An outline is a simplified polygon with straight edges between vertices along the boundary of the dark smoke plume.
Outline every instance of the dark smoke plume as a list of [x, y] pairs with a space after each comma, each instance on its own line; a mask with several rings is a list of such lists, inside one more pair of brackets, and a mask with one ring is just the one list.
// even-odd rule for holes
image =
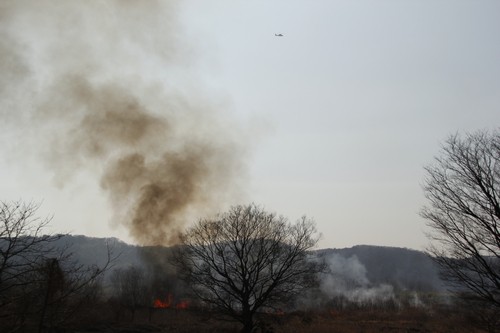
[[[108, 193], [114, 212], [114, 222], [127, 226], [133, 237], [142, 245], [174, 245], [184, 225], [194, 216], [215, 210], [237, 191], [237, 181], [242, 171], [242, 147], [235, 141], [236, 126], [227, 119], [228, 115], [214, 107], [194, 86], [188, 69], [193, 54], [181, 41], [177, 18], [178, 4], [174, 1], [93, 0], [85, 1], [30, 0], [0, 1], [0, 24], [2, 37], [0, 41], [0, 95], [9, 94], [9, 106], [15, 105], [25, 117], [20, 116], [12, 122], [17, 126], [35, 127], [35, 140], [44, 146], [44, 160], [53, 172], [56, 183], [63, 185], [82, 169], [97, 173], [101, 188]], [[7, 102], [0, 105], [6, 114]]]

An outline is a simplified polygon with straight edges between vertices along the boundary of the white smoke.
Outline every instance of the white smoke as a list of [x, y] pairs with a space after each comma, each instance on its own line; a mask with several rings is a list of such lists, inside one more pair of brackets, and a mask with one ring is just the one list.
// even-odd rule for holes
[[394, 299], [394, 289], [392, 285], [384, 284], [372, 285], [367, 277], [367, 272], [365, 267], [356, 256], [346, 258], [338, 254], [331, 254], [324, 259], [327, 266], [326, 272], [321, 276], [320, 285], [321, 293], [329, 299], [340, 297], [344, 297], [349, 301], [360, 305], [369, 304], [374, 304]]

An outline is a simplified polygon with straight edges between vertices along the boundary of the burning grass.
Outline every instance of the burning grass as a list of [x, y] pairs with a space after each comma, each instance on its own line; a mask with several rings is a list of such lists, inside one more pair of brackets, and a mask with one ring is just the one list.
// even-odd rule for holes
[[[431, 310], [422, 308], [408, 308], [396, 311], [392, 309], [333, 309], [272, 313], [262, 313], [256, 317], [259, 323], [258, 333], [281, 333], [296, 332], [313, 333], [332, 332], [355, 333], [363, 332], [367, 333], [376, 332], [429, 332], [442, 333], [449, 332], [458, 333], [467, 332], [478, 333], [483, 331], [473, 327], [461, 313], [458, 309], [437, 307]], [[100, 311], [100, 316], [93, 316], [93, 322], [83, 321], [73, 327], [65, 329], [66, 331], [93, 332], [160, 332], [179, 333], [198, 332], [202, 333], [217, 332], [238, 332], [241, 328], [238, 323], [223, 321], [215, 313], [203, 308], [193, 306], [184, 309], [173, 304], [169, 307], [141, 309], [136, 313], [133, 321], [129, 318], [116, 321], [104, 311]]]
[[176, 301], [175, 302], [174, 298], [172, 294], [167, 294], [166, 298], [162, 300], [163, 299], [155, 299], [153, 303], [153, 308], [158, 309], [163, 309], [174, 308], [182, 310], [188, 309], [190, 304], [191, 303], [187, 300], [183, 300], [183, 299]]

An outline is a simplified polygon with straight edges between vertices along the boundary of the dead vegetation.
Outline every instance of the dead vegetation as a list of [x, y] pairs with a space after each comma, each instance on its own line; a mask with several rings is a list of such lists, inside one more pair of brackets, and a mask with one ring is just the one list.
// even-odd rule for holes
[[[262, 313], [257, 316], [257, 325], [254, 332], [259, 333], [283, 333], [294, 332], [315, 333], [330, 332], [357, 333], [386, 332], [437, 333], [486, 332], [474, 326], [464, 312], [457, 308], [441, 306], [432, 309], [426, 308], [408, 308], [400, 310], [388, 309], [350, 309], [340, 310], [332, 309], [301, 311], [274, 314]], [[103, 303], [100, 309], [96, 307], [93, 314], [84, 318], [70, 326], [58, 328], [58, 332], [79, 332], [83, 333], [98, 332], [106, 333], [111, 332], [131, 333], [140, 332], [159, 332], [180, 333], [197, 332], [201, 333], [226, 332], [237, 332], [241, 331], [241, 325], [235, 322], [224, 321], [214, 313], [205, 309], [142, 309], [136, 312], [134, 319], [125, 317], [117, 321], [113, 318], [113, 314], [108, 305]]]

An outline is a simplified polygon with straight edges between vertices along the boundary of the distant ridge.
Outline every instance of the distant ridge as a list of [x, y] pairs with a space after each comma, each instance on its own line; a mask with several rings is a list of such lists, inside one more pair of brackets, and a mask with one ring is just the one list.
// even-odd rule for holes
[[319, 255], [327, 257], [334, 255], [338, 255], [345, 258], [355, 257], [366, 269], [366, 276], [372, 284], [389, 284], [398, 289], [425, 291], [441, 290], [445, 289], [443, 282], [439, 277], [439, 272], [438, 268], [431, 258], [425, 252], [406, 248], [396, 247], [365, 245], [357, 245], [349, 248], [335, 249], [326, 249], [318, 250]]
[[[358, 245], [348, 248], [334, 249], [321, 249], [316, 251], [320, 257], [331, 262], [343, 258], [343, 265], [350, 265], [354, 263], [361, 267], [370, 284], [377, 285], [386, 284], [391, 285], [397, 290], [436, 291], [444, 290], [444, 286], [439, 276], [437, 267], [429, 256], [421, 251], [397, 247], [363, 245]], [[94, 264], [101, 265], [105, 262], [108, 243], [115, 254], [120, 254], [114, 265], [114, 269], [131, 266], [144, 266], [141, 255], [158, 252], [159, 257], [165, 257], [164, 252], [167, 248], [157, 247], [144, 247], [128, 244], [116, 238], [97, 238], [80, 235], [66, 235], [59, 240], [61, 246], [69, 246], [69, 251], [73, 253], [75, 258], [83, 264], [90, 265]]]

